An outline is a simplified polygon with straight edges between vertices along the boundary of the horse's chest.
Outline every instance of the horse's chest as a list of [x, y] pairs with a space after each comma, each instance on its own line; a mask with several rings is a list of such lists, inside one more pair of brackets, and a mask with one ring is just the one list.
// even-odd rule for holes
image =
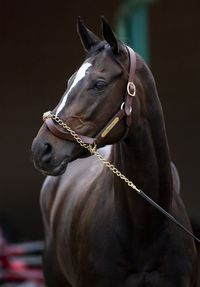
[[[121, 280], [127, 276], [127, 269], [132, 268], [140, 262], [133, 260], [132, 254], [133, 246], [130, 239], [127, 227], [123, 226], [123, 222], [119, 221], [115, 209], [111, 191], [108, 197], [109, 192], [105, 195], [97, 196], [99, 190], [94, 188], [93, 194], [87, 197], [83, 197], [82, 200], [69, 196], [67, 200], [60, 200], [60, 204], [57, 205], [57, 213], [54, 214], [54, 239], [56, 237], [57, 255], [60, 259], [60, 261], [66, 268], [67, 277], [72, 276], [76, 278], [78, 272], [80, 276], [98, 276], [96, 274], [101, 277], [108, 276], [112, 276]], [[142, 256], [141, 251], [138, 259]]]
[[[94, 185], [91, 193], [85, 193], [87, 188], [86, 183], [85, 184], [86, 189], [74, 186], [73, 191], [68, 190], [68, 192], [61, 193], [55, 197], [50, 214], [51, 241], [56, 245], [56, 252], [55, 257], [57, 257], [62, 270], [69, 282], [75, 287], [77, 280], [88, 283], [83, 286], [93, 286], [92, 281], [100, 281], [99, 286], [105, 287], [107, 286], [126, 287], [133, 286], [137, 287], [148, 286], [165, 286], [160, 276], [159, 272], [155, 271], [159, 266], [158, 261], [160, 261], [162, 248], [155, 244], [145, 249], [139, 244], [141, 240], [134, 240], [135, 235], [130, 232], [130, 227], [127, 223], [126, 219], [122, 220], [116, 212], [112, 190], [108, 188], [107, 192], [103, 192], [103, 186]], [[145, 270], [151, 270], [151, 272], [142, 272]]]
[[111, 190], [104, 194], [99, 195], [100, 190], [95, 186], [91, 194], [85, 194], [83, 189], [80, 193], [76, 190], [73, 194], [69, 195], [65, 198], [56, 199], [54, 205], [52, 212], [53, 212], [51, 223], [52, 225], [52, 240], [54, 240], [57, 247], [57, 255], [66, 275], [70, 282], [75, 282], [79, 276], [82, 281], [88, 280], [81, 277], [87, 276], [92, 277], [97, 275], [94, 274], [107, 274], [108, 271], [114, 274], [119, 255], [119, 251], [120, 249], [116, 240], [114, 229], [114, 207], [112, 194]]

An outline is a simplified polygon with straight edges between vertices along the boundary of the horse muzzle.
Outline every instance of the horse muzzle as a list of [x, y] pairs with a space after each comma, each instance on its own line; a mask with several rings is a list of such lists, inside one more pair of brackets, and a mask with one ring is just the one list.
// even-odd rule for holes
[[51, 144], [48, 141], [38, 140], [36, 136], [33, 142], [32, 147], [32, 156], [34, 165], [42, 174], [55, 176], [60, 175], [64, 173], [68, 164], [70, 160], [70, 156], [57, 155], [55, 150]]

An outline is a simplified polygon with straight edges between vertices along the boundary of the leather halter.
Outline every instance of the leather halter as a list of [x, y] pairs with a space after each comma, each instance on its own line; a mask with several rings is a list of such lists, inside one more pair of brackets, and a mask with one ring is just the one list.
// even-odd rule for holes
[[[136, 88], [134, 84], [135, 73], [136, 67], [136, 55], [135, 53], [130, 47], [126, 46], [128, 52], [129, 58], [129, 76], [127, 85], [127, 89], [125, 101], [122, 104], [120, 109], [114, 116], [106, 125], [97, 135], [96, 137], [88, 137], [83, 135], [77, 134], [84, 143], [99, 146], [99, 145], [104, 139], [111, 130], [125, 117], [126, 117], [126, 123], [128, 128], [131, 124], [132, 104], [134, 98], [136, 94]], [[70, 134], [55, 123], [49, 116], [45, 117], [46, 112], [43, 116], [43, 119], [48, 128], [54, 136], [55, 136], [61, 139], [70, 141], [74, 141], [74, 138]]]

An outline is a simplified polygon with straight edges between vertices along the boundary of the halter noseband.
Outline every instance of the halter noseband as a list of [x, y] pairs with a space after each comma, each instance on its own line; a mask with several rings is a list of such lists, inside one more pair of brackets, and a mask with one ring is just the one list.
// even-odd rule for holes
[[[121, 104], [121, 108], [99, 133], [98, 133], [96, 137], [89, 137], [82, 135], [77, 134], [84, 143], [93, 145], [94, 144], [98, 147], [99, 145], [115, 126], [125, 117], [126, 117], [127, 128], [131, 125], [132, 103], [134, 98], [136, 94], [136, 88], [134, 82], [136, 66], [136, 55], [135, 53], [130, 47], [126, 46], [128, 52], [129, 58], [129, 76], [127, 85], [127, 89], [125, 101]], [[43, 119], [48, 128], [54, 136], [64, 140], [74, 141], [74, 137], [67, 132], [54, 122], [54, 121], [50, 116], [51, 112], [47, 112], [43, 114]]]

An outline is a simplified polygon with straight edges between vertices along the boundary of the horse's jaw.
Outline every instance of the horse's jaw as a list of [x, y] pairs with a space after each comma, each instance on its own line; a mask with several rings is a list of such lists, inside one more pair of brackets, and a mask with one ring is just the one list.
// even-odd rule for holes
[[69, 161], [69, 160], [70, 159], [66, 158], [63, 160], [56, 166], [51, 169], [44, 169], [39, 166], [34, 162], [36, 161], [33, 161], [35, 168], [45, 176], [57, 176], [61, 175], [66, 171]]

